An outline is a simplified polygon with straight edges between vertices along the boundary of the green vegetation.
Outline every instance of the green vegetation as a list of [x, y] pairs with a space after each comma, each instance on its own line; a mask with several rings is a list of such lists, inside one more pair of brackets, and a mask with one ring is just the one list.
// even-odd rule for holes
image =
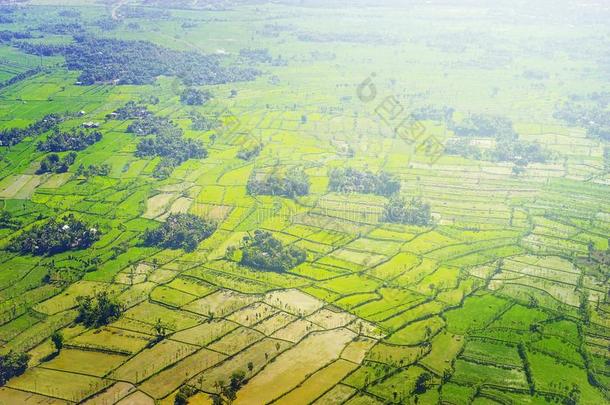
[[38, 151], [49, 152], [80, 151], [95, 143], [100, 141], [102, 138], [102, 133], [98, 131], [86, 131], [73, 129], [70, 133], [62, 132], [57, 128], [55, 128], [45, 141], [42, 141], [37, 144]]
[[194, 251], [199, 243], [210, 236], [216, 228], [216, 225], [195, 215], [189, 214], [171, 214], [162, 225], [153, 230], [147, 230], [143, 237], [145, 246], [155, 246], [168, 249], [183, 249], [187, 251]]
[[76, 318], [76, 323], [81, 323], [88, 327], [98, 328], [116, 320], [120, 317], [123, 311], [122, 305], [106, 291], [101, 291], [92, 295], [76, 297], [78, 314]]
[[189, 87], [184, 90], [181, 95], [180, 99], [183, 104], [194, 106], [202, 105], [213, 97], [209, 91], [203, 91], [195, 88]]
[[40, 120], [27, 126], [26, 128], [18, 128], [4, 129], [0, 131], [0, 146], [11, 146], [17, 144], [27, 137], [34, 137], [44, 133], [56, 127], [63, 120], [62, 116], [55, 114], [48, 114]]
[[53, 29], [52, 33], [67, 34], [75, 34], [73, 43], [66, 45], [35, 44], [28, 42], [20, 42], [19, 45], [23, 51], [30, 54], [47, 56], [58, 55], [65, 57], [68, 69], [80, 71], [79, 84], [88, 85], [103, 82], [115, 82], [119, 84], [145, 84], [154, 82], [155, 78], [160, 75], [180, 77], [186, 84], [193, 85], [215, 84], [254, 79], [259, 73], [254, 69], [225, 69], [214, 58], [194, 52], [183, 52], [171, 50], [146, 41], [130, 41], [106, 38], [96, 38], [89, 35], [82, 35], [79, 26], [62, 26], [61, 30]]
[[57, 153], [52, 153], [44, 157], [40, 163], [40, 167], [37, 171], [37, 174], [51, 173], [63, 173], [67, 172], [70, 167], [76, 159], [77, 155], [75, 152], [71, 152], [61, 157]]
[[286, 245], [277, 239], [269, 232], [256, 230], [253, 236], [245, 236], [240, 247], [241, 253], [241, 258], [240, 263], [256, 269], [280, 272], [284, 272], [289, 270], [304, 262], [306, 258], [306, 252], [294, 246]]
[[337, 192], [348, 193], [353, 192], [367, 194], [374, 194], [388, 197], [400, 191], [400, 181], [395, 177], [386, 172], [381, 172], [377, 175], [369, 171], [362, 172], [352, 168], [343, 169], [338, 168], [332, 170], [329, 175], [329, 190]]
[[52, 255], [71, 250], [86, 249], [99, 240], [101, 233], [97, 227], [88, 224], [74, 217], [75, 216], [71, 214], [58, 219], [52, 218], [42, 225], [36, 225], [22, 233], [13, 240], [8, 248], [10, 251], [36, 255]]
[[7, 211], [0, 211], [0, 229], [16, 229], [19, 227], [20, 223], [12, 214], [11, 212]]
[[27, 368], [27, 366], [30, 356], [24, 353], [19, 353], [12, 351], [10, 351], [4, 355], [0, 355], [0, 386], [4, 385], [8, 380], [16, 376], [23, 374]]
[[382, 220], [386, 222], [422, 226], [430, 225], [432, 221], [431, 214], [431, 209], [429, 204], [425, 203], [419, 198], [413, 198], [409, 201], [397, 195], [395, 195], [389, 199], [388, 203], [384, 207]]
[[309, 194], [310, 183], [309, 178], [302, 168], [292, 168], [283, 173], [277, 172], [273, 172], [269, 174], [259, 173], [253, 172], [248, 181], [247, 186], [247, 190], [250, 195], [263, 195], [282, 196], [292, 198]]
[[0, 5], [0, 383], [0, 404], [67, 403], [362, 404], [604, 404], [610, 401], [610, 270], [610, 141], [608, 137], [610, 102], [610, 13], [599, 3], [573, 0], [420, 2], [362, 0], [221, 2], [141, 0], [39, 0]]

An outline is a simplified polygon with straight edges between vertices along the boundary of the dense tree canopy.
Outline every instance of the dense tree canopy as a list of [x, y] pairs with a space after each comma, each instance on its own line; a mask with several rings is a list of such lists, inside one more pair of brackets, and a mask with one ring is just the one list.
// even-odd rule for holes
[[253, 144], [245, 146], [239, 150], [236, 156], [240, 159], [247, 161], [251, 160], [259, 155], [261, 151], [263, 146], [261, 143], [257, 142]]
[[181, 93], [180, 99], [183, 104], [190, 105], [202, 105], [212, 98], [211, 92], [197, 89], [198, 88], [188, 87]]
[[[448, 124], [458, 137], [449, 140], [446, 144], [445, 153], [479, 160], [483, 159], [497, 161], [515, 162], [524, 167], [531, 162], [543, 163], [552, 155], [538, 143], [520, 140], [518, 133], [514, 130], [512, 121], [505, 117], [482, 114], [473, 114], [457, 125], [452, 119]], [[489, 151], [483, 151], [470, 140], [471, 137], [495, 137], [495, 148]]]
[[52, 218], [42, 225], [36, 225], [22, 233], [13, 240], [7, 249], [10, 251], [36, 255], [51, 255], [71, 250], [75, 250], [84, 249], [89, 247], [100, 238], [100, 231], [95, 227], [89, 225], [70, 214], [59, 219]]
[[166, 134], [170, 132], [175, 132], [181, 135], [181, 131], [169, 119], [150, 114], [149, 114], [137, 119], [130, 124], [127, 129], [127, 132], [142, 136], [150, 135]]
[[157, 166], [153, 175], [158, 178], [165, 178], [169, 176], [174, 168], [189, 159], [202, 159], [207, 157], [207, 151], [200, 141], [183, 137], [183, 131], [170, 120], [164, 117], [159, 117], [152, 114], [148, 114], [130, 124], [127, 131], [133, 133], [143, 136], [152, 135], [156, 135], [141, 140], [137, 147], [136, 156], [141, 157], [159, 157], [163, 158], [160, 164]]
[[147, 107], [138, 103], [134, 101], [129, 101], [124, 106], [117, 109], [111, 117], [120, 120], [126, 120], [130, 119], [143, 118], [151, 114]]
[[610, 106], [610, 92], [603, 92], [601, 93], [593, 93], [583, 97], [572, 97], [572, 99], [559, 107], [554, 114], [554, 118], [562, 120], [572, 126], [586, 128], [588, 137], [610, 141], [610, 111], [608, 107]]
[[250, 195], [268, 195], [283, 196], [293, 198], [309, 194], [309, 178], [302, 168], [293, 168], [284, 173], [274, 172], [266, 175], [257, 173], [252, 173], [247, 184], [247, 190]]
[[0, 229], [16, 229], [20, 224], [20, 222], [16, 219], [14, 217], [11, 213], [11, 212], [5, 210], [1, 210], [3, 211], [0, 211]]
[[27, 368], [28, 362], [30, 358], [29, 354], [23, 353], [18, 353], [12, 350], [7, 353], [0, 356], [0, 386], [4, 385], [7, 381], [13, 377], [23, 374]]
[[240, 263], [247, 266], [262, 270], [284, 272], [289, 270], [306, 261], [306, 252], [302, 249], [290, 245], [286, 245], [277, 239], [269, 232], [260, 230], [256, 230], [253, 237], [247, 236], [243, 238], [241, 249], [242, 255]]
[[80, 151], [95, 143], [100, 141], [102, 138], [102, 133], [99, 131], [92, 131], [72, 129], [70, 132], [62, 132], [56, 126], [47, 138], [47, 139], [38, 143], [37, 147], [39, 151], [52, 152], [75, 151]]
[[86, 85], [102, 82], [116, 82], [120, 84], [152, 84], [159, 75], [180, 77], [187, 85], [221, 84], [231, 82], [252, 80], [260, 74], [257, 70], [226, 67], [221, 66], [217, 57], [205, 55], [195, 52], [178, 51], [162, 47], [147, 41], [133, 41], [105, 38], [97, 38], [87, 35], [76, 35], [73, 43], [62, 45], [42, 44], [22, 42], [18, 44], [26, 53], [45, 56], [60, 55], [65, 57], [68, 69], [82, 71], [78, 81]]
[[104, 163], [100, 165], [93, 164], [86, 167], [81, 164], [77, 169], [75, 173], [76, 176], [88, 178], [92, 176], [106, 176], [110, 173], [111, 167], [109, 164]]
[[191, 129], [199, 131], [208, 131], [219, 127], [222, 125], [221, 121], [216, 118], [209, 118], [204, 116], [200, 113], [196, 111], [192, 111], [189, 115], [192, 122]]
[[37, 174], [52, 173], [63, 173], [67, 172], [69, 168], [74, 162], [77, 156], [76, 152], [71, 152], [62, 157], [55, 153], [51, 153], [43, 158], [37, 171]]
[[425, 203], [420, 198], [414, 198], [409, 201], [397, 195], [390, 197], [388, 202], [384, 207], [382, 219], [383, 222], [397, 223], [421, 226], [425, 226], [431, 224], [432, 220], [431, 215], [431, 210], [429, 204]]
[[147, 230], [144, 235], [144, 244], [147, 246], [155, 246], [170, 249], [183, 249], [187, 251], [194, 251], [200, 242], [212, 235], [216, 228], [216, 224], [212, 223], [192, 214], [171, 214], [163, 224], [153, 230]]
[[336, 168], [330, 171], [329, 186], [329, 190], [334, 192], [351, 193], [375, 194], [382, 196], [389, 196], [400, 191], [400, 182], [395, 176], [383, 171], [376, 175], [370, 171], [362, 171], [352, 168]]
[[453, 121], [450, 122], [449, 127], [457, 136], [480, 137], [492, 137], [498, 139], [502, 138], [507, 139], [515, 139], [519, 136], [514, 130], [512, 121], [506, 117], [483, 114], [474, 114], [469, 116], [461, 122], [457, 123]]
[[0, 131], [0, 146], [11, 146], [20, 142], [27, 137], [34, 137], [42, 134], [50, 130], [63, 121], [63, 116], [56, 114], [50, 114], [24, 128], [17, 128], [7, 129]]
[[106, 291], [100, 291], [91, 296], [80, 296], [76, 298], [78, 313], [76, 320], [77, 323], [81, 323], [88, 327], [100, 327], [116, 320], [120, 317], [123, 311], [122, 305]]

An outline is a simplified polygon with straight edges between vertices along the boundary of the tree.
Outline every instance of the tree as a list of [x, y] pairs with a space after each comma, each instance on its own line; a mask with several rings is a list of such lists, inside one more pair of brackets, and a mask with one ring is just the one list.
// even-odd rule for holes
[[306, 260], [306, 252], [302, 249], [290, 245], [286, 246], [269, 232], [260, 230], [256, 230], [253, 237], [248, 236], [244, 237], [241, 247], [242, 255], [240, 263], [244, 265], [258, 269], [280, 272], [284, 272], [302, 263]]
[[63, 173], [67, 172], [69, 168], [74, 162], [77, 156], [76, 152], [70, 152], [62, 158], [56, 153], [52, 153], [48, 155], [41, 161], [39, 169], [37, 170], [37, 174], [52, 173]]
[[100, 291], [91, 296], [80, 296], [76, 298], [78, 313], [76, 320], [77, 323], [81, 323], [88, 327], [93, 327], [97, 328], [107, 324], [119, 318], [123, 311], [123, 306], [113, 297], [106, 291]]
[[400, 180], [395, 176], [383, 171], [377, 174], [367, 171], [361, 171], [351, 168], [334, 168], [329, 175], [329, 190], [342, 193], [352, 193], [373, 194], [388, 197], [400, 191]]
[[0, 229], [15, 229], [19, 227], [20, 223], [18, 220], [16, 220], [11, 212], [4, 210], [0, 212]]
[[21, 41], [15, 44], [23, 51], [30, 54], [48, 56], [57, 55], [64, 56], [68, 70], [81, 72], [78, 80], [81, 85], [89, 85], [102, 82], [112, 82], [122, 85], [137, 85], [154, 83], [157, 77], [162, 75], [179, 77], [187, 86], [215, 84], [253, 80], [262, 73], [257, 69], [232, 66], [224, 67], [215, 57], [192, 51], [179, 51], [160, 46], [148, 41], [133, 41], [110, 38], [97, 38], [82, 31], [74, 34], [74, 41], [67, 44], [36, 43]]
[[181, 94], [180, 99], [183, 104], [190, 105], [202, 105], [213, 97], [209, 91], [202, 91], [198, 89], [189, 87], [184, 90]]
[[430, 205], [424, 202], [419, 198], [413, 198], [408, 202], [403, 198], [398, 195], [394, 195], [389, 200], [384, 207], [382, 218], [382, 222], [408, 224], [410, 225], [425, 226], [432, 224], [431, 210]]
[[51, 336], [51, 340], [54, 345], [55, 348], [57, 353], [59, 353], [63, 347], [64, 339], [63, 334], [59, 331], [55, 331]]
[[16, 352], [12, 350], [5, 354], [0, 356], [0, 386], [4, 385], [7, 381], [13, 377], [23, 374], [27, 368], [27, 365], [30, 358], [29, 354]]
[[188, 403], [188, 398], [189, 398], [194, 395], [197, 391], [192, 387], [185, 385], [181, 387], [176, 395], [174, 402], [175, 405], [187, 405]]
[[512, 172], [515, 176], [519, 176], [524, 173], [525, 173], [526, 169], [525, 166], [519, 164], [515, 164], [512, 168]]
[[310, 184], [309, 177], [302, 168], [293, 168], [284, 173], [276, 172], [271, 173], [265, 176], [261, 176], [260, 173], [253, 172], [250, 177], [247, 184], [247, 190], [250, 195], [265, 195], [284, 196], [290, 198], [294, 198], [298, 196], [303, 196], [309, 194], [309, 190]]
[[195, 250], [200, 242], [212, 235], [216, 228], [216, 224], [210, 221], [205, 220], [193, 214], [171, 214], [164, 224], [153, 230], [147, 230], [144, 235], [144, 245], [149, 246], [154, 246], [171, 249], [183, 249], [190, 252]]
[[70, 250], [78, 250], [87, 248], [100, 239], [100, 233], [97, 228], [75, 218], [74, 215], [71, 214], [59, 219], [52, 218], [46, 223], [42, 225], [37, 225], [22, 233], [13, 240], [7, 249], [10, 251], [36, 255], [51, 255], [61, 253]]
[[169, 324], [163, 321], [159, 318], [158, 318], [156, 322], [153, 326], [153, 330], [155, 334], [155, 338], [153, 342], [156, 344], [166, 338], [169, 333]]

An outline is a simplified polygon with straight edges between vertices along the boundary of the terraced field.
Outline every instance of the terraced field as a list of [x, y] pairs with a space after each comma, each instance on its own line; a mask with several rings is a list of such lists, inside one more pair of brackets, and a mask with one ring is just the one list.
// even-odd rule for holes
[[[445, 2], [239, 1], [152, 1], [34, 0], [0, 8], [0, 404], [386, 404], [601, 404], [610, 402], [610, 102], [607, 7], [575, 1], [522, 3], [465, 1], [451, 5]], [[117, 304], [114, 316], [88, 318], [87, 296]], [[99, 140], [85, 144], [73, 130], [102, 134]], [[591, 121], [568, 122], [567, 105]], [[12, 355], [25, 355], [21, 371], [10, 367]], [[265, 236], [282, 249], [264, 251]], [[53, 140], [56, 150], [46, 150], [39, 143]], [[175, 237], [172, 225], [189, 220]], [[156, 49], [150, 61], [140, 49]]]

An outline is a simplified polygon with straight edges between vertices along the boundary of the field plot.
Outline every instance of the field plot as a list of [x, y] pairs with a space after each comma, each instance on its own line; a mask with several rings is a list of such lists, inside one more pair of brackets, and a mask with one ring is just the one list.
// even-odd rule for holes
[[602, 404], [610, 402], [610, 269], [610, 158], [609, 11], [597, 2], [539, 0], [533, 4], [507, 1], [418, 2], [326, 1], [151, 1], [33, 0], [0, 6], [0, 404], [363, 404]]

